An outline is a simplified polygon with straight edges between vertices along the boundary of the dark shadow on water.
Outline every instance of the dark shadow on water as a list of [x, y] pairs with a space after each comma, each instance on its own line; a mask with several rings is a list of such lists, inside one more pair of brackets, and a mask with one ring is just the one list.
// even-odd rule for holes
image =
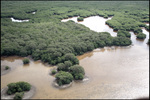
[[144, 97], [142, 98], [138, 98], [134, 100], [149, 100], [149, 97]]

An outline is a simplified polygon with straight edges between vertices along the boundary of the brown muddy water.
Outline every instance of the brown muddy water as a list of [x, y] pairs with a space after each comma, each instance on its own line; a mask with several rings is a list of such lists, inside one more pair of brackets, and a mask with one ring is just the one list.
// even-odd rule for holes
[[[36, 87], [36, 93], [33, 98], [34, 99], [132, 99], [144, 97], [148, 97], [149, 95], [149, 47], [146, 43], [148, 40], [149, 36], [149, 32], [147, 32], [144, 28], [143, 30], [143, 31], [145, 35], [146, 33], [147, 37], [144, 41], [137, 40], [133, 32], [130, 32], [132, 36], [131, 37], [133, 44], [132, 46], [124, 47], [110, 47], [100, 48], [96, 49], [91, 52], [89, 52], [77, 57], [80, 61], [80, 65], [84, 67], [86, 74], [87, 77], [88, 75], [89, 80], [84, 82], [73, 82], [72, 86], [68, 88], [64, 89], [59, 89], [53, 86], [52, 84], [55, 78], [49, 74], [50, 68], [54, 68], [49, 65], [44, 64], [39, 61], [33, 61], [31, 58], [31, 63], [28, 65], [23, 65], [22, 60], [24, 58], [15, 56], [7, 57], [1, 57], [1, 65], [7, 65], [11, 67], [13, 69], [9, 73], [1, 76], [1, 88], [2, 88], [6, 87], [9, 83], [13, 82], [22, 81], [26, 81], [30, 83]], [[108, 26], [104, 24], [103, 26], [109, 27]], [[108, 19], [103, 19], [106, 20]]]

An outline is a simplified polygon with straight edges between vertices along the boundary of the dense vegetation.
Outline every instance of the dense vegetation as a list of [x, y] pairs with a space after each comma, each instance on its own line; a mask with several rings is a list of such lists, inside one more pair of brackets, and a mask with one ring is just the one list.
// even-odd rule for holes
[[117, 36], [120, 37], [126, 37], [130, 38], [131, 36], [131, 35], [128, 31], [120, 30], [117, 32]]
[[[61, 74], [61, 75], [65, 75], [61, 72], [66, 72], [72, 75], [70, 76], [73, 76], [73, 79], [78, 80], [82, 80], [84, 77], [85, 71], [84, 73], [84, 68], [83, 67], [78, 65], [79, 64], [79, 60], [76, 58], [74, 54], [71, 54], [69, 53], [65, 55], [64, 58], [66, 61], [63, 62], [65, 63], [60, 63], [57, 65], [57, 69], [58, 73], [62, 73]], [[68, 84], [72, 81], [66, 82], [67, 80], [64, 79], [63, 81], [61, 78], [61, 81], [59, 77], [58, 79], [58, 75], [60, 75], [60, 74], [56, 74], [56, 77], [55, 75], [58, 84], [61, 85]], [[53, 74], [53, 71], [52, 72]]]
[[137, 36], [138, 39], [145, 39], [146, 37], [146, 35], [142, 33], [139, 33]]
[[26, 64], [28, 64], [30, 62], [29, 59], [25, 58], [24, 60], [23, 58], [23, 63]]
[[60, 86], [66, 84], [70, 84], [68, 83], [72, 82], [73, 78], [72, 74], [68, 73], [70, 72], [59, 71], [56, 75], [56, 80], [59, 85]]
[[145, 28], [148, 32], [149, 30], [149, 26], [146, 26]]
[[29, 83], [25, 82], [18, 82], [14, 83], [11, 83], [7, 85], [8, 87], [7, 95], [8, 94], [9, 95], [13, 94], [17, 92], [29, 91], [31, 87], [31, 85]]
[[76, 58], [74, 54], [68, 53], [64, 56], [62, 56], [61, 62], [65, 62], [64, 63], [60, 63], [56, 66], [58, 66], [57, 70], [60, 71], [68, 71], [68, 68], [73, 65], [78, 64], [79, 64], [79, 60]]
[[31, 87], [31, 85], [29, 83], [25, 82], [17, 82], [15, 83], [11, 83], [7, 85], [8, 87], [7, 93], [8, 95], [15, 94], [14, 99], [17, 100], [22, 100], [22, 98], [24, 94], [25, 91], [29, 91]]
[[79, 21], [83, 21], [85, 19], [82, 17], [78, 17], [77, 20]]
[[22, 100], [22, 98], [24, 94], [24, 92], [16, 92], [14, 98], [14, 100]]
[[[40, 59], [44, 62], [47, 62], [54, 65], [59, 63], [63, 63], [63, 56], [68, 53], [72, 53], [76, 55], [80, 55], [86, 52], [94, 49], [100, 47], [116, 45], [118, 46], [125, 45], [130, 45], [131, 41], [127, 38], [122, 40], [121, 36], [131, 37], [126, 31], [131, 30], [138, 33], [142, 32], [140, 27], [148, 28], [143, 22], [149, 22], [149, 12], [148, 5], [147, 1], [143, 2], [138, 1], [134, 2], [130, 1], [123, 2], [119, 1], [107, 2], [103, 1], [99, 2], [63, 2], [63, 3], [59, 1], [55, 2], [53, 1], [49, 2], [35, 1], [34, 2], [30, 1], [20, 1], [22, 2], [14, 1], [2, 1], [1, 20], [1, 56], [8, 55], [8, 56], [13, 55], [23, 56], [32, 55], [35, 61]], [[115, 30], [122, 30], [122, 34], [118, 33], [118, 38], [111, 37], [109, 33], [105, 32], [97, 33], [90, 30], [84, 26], [77, 24], [72, 21], [70, 21], [63, 23], [59, 20], [70, 17], [75, 16], [79, 16], [84, 18], [90, 16], [94, 15], [98, 15], [103, 17], [107, 17], [114, 16], [112, 19], [105, 22]], [[10, 17], [14, 17], [16, 19], [29, 19], [29, 22], [20, 23], [16, 23], [11, 21]], [[35, 15], [31, 13], [35, 11]]]
[[75, 66], [71, 66], [69, 69], [70, 72], [73, 76], [75, 80], [82, 80], [84, 77], [85, 72], [83, 68], [84, 67], [82, 67], [78, 65], [73, 65]]

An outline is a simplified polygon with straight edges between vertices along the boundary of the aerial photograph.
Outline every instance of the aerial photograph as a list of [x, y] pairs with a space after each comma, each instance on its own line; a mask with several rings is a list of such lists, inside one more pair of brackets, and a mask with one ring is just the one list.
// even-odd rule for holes
[[130, 1], [126, 0], [122, 1], [117, 0], [85, 1], [87, 0], [79, 1], [80, 0], [74, 1], [69, 0], [65, 1], [13, 1], [2, 0], [1, 3], [1, 99], [11, 100], [34, 99], [32, 100], [42, 99], [40, 100], [49, 99], [53, 100], [56, 99], [103, 99], [131, 99], [138, 100], [149, 99], [149, 15], [149, 0], [134, 0]]

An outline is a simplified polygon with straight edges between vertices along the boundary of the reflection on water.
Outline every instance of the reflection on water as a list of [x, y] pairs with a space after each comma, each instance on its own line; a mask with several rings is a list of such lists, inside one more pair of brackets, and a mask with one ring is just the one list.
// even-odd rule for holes
[[99, 32], [108, 32], [112, 35], [110, 36], [117, 36], [117, 33], [113, 31], [114, 30], [104, 23], [108, 20], [111, 20], [112, 17], [111, 17], [107, 19], [104, 18], [99, 16], [90, 16], [92, 17], [84, 18], [84, 21], [82, 21], [78, 22], [77, 19], [79, 17], [74, 17], [66, 19], [61, 20], [61, 22], [66, 22], [70, 20], [72, 20], [77, 23], [80, 24], [84, 25], [94, 31]]
[[[53, 82], [55, 78], [54, 77], [49, 75], [50, 69], [54, 67], [49, 66], [51, 65], [44, 64], [39, 61], [31, 61], [29, 65], [23, 65], [22, 61], [23, 57], [2, 57], [1, 60], [1, 65], [8, 65], [16, 68], [10, 72], [9, 73], [2, 76], [1, 77], [1, 88], [7, 87], [6, 86], [6, 85], [12, 82], [22, 81], [26, 81], [34, 85], [37, 89], [37, 91], [33, 99], [132, 99], [141, 97], [145, 97], [149, 96], [149, 47], [146, 43], [149, 37], [149, 32], [145, 31], [147, 30], [142, 29], [143, 33], [147, 35], [146, 39], [144, 41], [140, 41], [136, 39], [136, 37], [133, 32], [129, 32], [131, 33], [131, 39], [133, 43], [133, 46], [123, 47], [114, 47], [116, 46], [100, 48], [96, 49], [91, 52], [89, 52], [77, 57], [80, 61], [80, 65], [84, 67], [86, 74], [87, 77], [88, 75], [89, 80], [82, 83], [78, 82], [74, 82], [71, 87], [70, 87], [66, 89], [60, 89], [53, 87], [52, 82]], [[89, 18], [86, 18], [84, 19], [85, 23], [90, 23], [88, 19], [92, 21], [91, 23], [95, 22], [93, 21]], [[94, 29], [99, 29], [96, 25]], [[78, 22], [80, 23], [84, 23], [84, 22]], [[98, 18], [96, 17], [91, 17], [94, 18]], [[106, 20], [108, 19], [104, 19], [102, 20]], [[102, 22], [104, 25], [103, 21]]]

